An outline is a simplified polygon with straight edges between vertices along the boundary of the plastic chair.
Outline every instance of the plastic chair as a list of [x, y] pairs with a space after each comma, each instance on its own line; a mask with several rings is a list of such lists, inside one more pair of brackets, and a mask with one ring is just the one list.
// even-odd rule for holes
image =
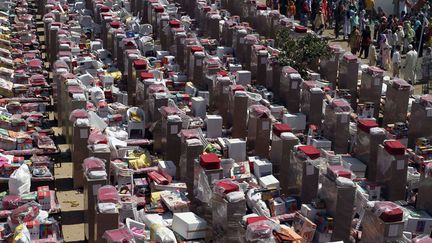
[[[131, 131], [134, 130], [140, 130], [142, 138], [146, 137], [145, 136], [145, 116], [144, 112], [141, 108], [137, 107], [130, 107], [127, 112], [128, 130], [129, 138], [131, 135]], [[141, 121], [133, 121], [132, 118], [132, 112], [136, 112], [137, 114], [141, 119]]]

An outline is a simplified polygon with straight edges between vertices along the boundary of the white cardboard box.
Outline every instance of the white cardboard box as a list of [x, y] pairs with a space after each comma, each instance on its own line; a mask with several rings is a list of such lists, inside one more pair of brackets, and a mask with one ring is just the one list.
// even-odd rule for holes
[[279, 181], [272, 175], [267, 175], [269, 176], [260, 177], [259, 180], [259, 184], [263, 187], [269, 189], [279, 189], [280, 187]]
[[254, 175], [258, 178], [272, 174], [272, 163], [271, 163], [267, 160], [261, 160], [257, 159], [259, 160], [254, 160]]
[[245, 85], [251, 84], [251, 72], [246, 70], [241, 70], [236, 72], [236, 78], [237, 84], [244, 85]]
[[284, 124], [288, 124], [294, 131], [300, 131], [305, 130], [306, 126], [306, 115], [302, 113], [298, 113], [294, 114], [287, 113], [283, 115], [283, 119], [282, 119]]
[[175, 177], [176, 173], [176, 165], [171, 161], [165, 161], [163, 160], [158, 162], [158, 168], [163, 171], [164, 171], [169, 175], [173, 177]]
[[317, 209], [310, 204], [302, 204], [301, 209], [301, 214], [303, 215], [309, 219], [313, 221], [314, 219], [315, 221], [315, 215], [316, 217], [317, 213], [325, 214], [326, 210], [324, 209]]
[[405, 231], [407, 231], [417, 235], [420, 234], [430, 234], [432, 230], [432, 217], [426, 212], [422, 210], [415, 210], [417, 211], [415, 212], [419, 214], [419, 217], [411, 216], [413, 215], [408, 215], [408, 218], [405, 224]]
[[233, 159], [237, 162], [245, 161], [246, 157], [246, 143], [244, 140], [238, 139], [229, 139], [227, 143], [228, 151], [228, 156]]
[[193, 113], [196, 117], [200, 117], [200, 118], [204, 119], [206, 115], [206, 102], [204, 98], [199, 96], [197, 97], [192, 97], [192, 107]]
[[326, 139], [322, 137], [320, 138], [313, 138], [312, 140], [312, 144], [310, 144], [318, 149], [321, 149], [331, 151], [331, 141]]
[[174, 231], [187, 240], [196, 239], [201, 239], [206, 237], [207, 226], [207, 222], [203, 219], [191, 212], [184, 212], [180, 213], [174, 213], [173, 217], [172, 226], [173, 231]]
[[223, 119], [221, 116], [217, 115], [208, 115], [206, 116], [207, 132], [207, 137], [210, 138], [214, 138], [221, 137], [222, 135], [222, 131]]

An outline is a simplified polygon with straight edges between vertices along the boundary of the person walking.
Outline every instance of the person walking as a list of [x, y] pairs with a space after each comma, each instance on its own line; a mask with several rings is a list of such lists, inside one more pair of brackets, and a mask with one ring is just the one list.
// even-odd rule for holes
[[407, 19], [404, 23], [404, 34], [405, 32], [404, 41], [404, 53], [407, 53], [409, 50], [408, 46], [412, 44], [414, 40], [415, 34], [415, 32], [410, 23]]
[[296, 8], [295, 4], [293, 0], [290, 0], [288, 3], [288, 12], [287, 17], [292, 19], [294, 20], [296, 13]]
[[325, 24], [324, 17], [321, 10], [319, 10], [316, 15], [314, 22], [313, 21], [314, 30], [318, 35], [322, 35], [323, 32], [325, 28]]
[[394, 52], [393, 51], [392, 59], [393, 77], [395, 77], [399, 78], [399, 75], [401, 63], [401, 56], [400, 51], [401, 47], [398, 45], [397, 45]]
[[335, 34], [335, 38], [338, 39], [339, 37], [339, 33], [343, 23], [346, 13], [346, 9], [342, 1], [339, 1], [339, 3], [335, 11], [334, 18], [335, 16], [335, 30], [334, 28]]
[[374, 44], [371, 44], [369, 47], [369, 66], [376, 66], [377, 62], [377, 57], [376, 48]]
[[357, 27], [358, 26], [354, 26], [354, 28], [351, 33], [350, 35], [349, 42], [349, 46], [351, 49], [351, 53], [355, 55], [357, 54], [357, 53], [360, 49], [361, 39], [361, 35]]
[[303, 0], [301, 5], [300, 14], [300, 24], [306, 27], [307, 27], [308, 23], [308, 19], [310, 12], [309, 3], [305, 0]]
[[364, 58], [367, 59], [368, 59], [369, 52], [369, 48], [372, 41], [371, 40], [371, 32], [369, 24], [368, 26], [367, 24], [365, 28], [362, 32], [361, 47], [359, 56], [361, 59], [361, 57], [364, 52]]
[[405, 64], [403, 69], [404, 79], [408, 81], [412, 84], [415, 84], [416, 77], [416, 73], [415, 71], [417, 63], [418, 55], [417, 51], [412, 47], [414, 46], [410, 44], [409, 46], [408, 44], [408, 52], [406, 55]]

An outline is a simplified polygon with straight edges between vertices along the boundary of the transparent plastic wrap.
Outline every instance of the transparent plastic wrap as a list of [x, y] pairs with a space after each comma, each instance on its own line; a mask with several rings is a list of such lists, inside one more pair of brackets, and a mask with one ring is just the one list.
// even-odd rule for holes
[[356, 188], [354, 185], [349, 183], [344, 185], [335, 181], [331, 180], [328, 176], [322, 176], [322, 185], [320, 193], [320, 198], [323, 199], [326, 205], [327, 212], [330, 216], [334, 217], [334, 230], [332, 240], [342, 240], [345, 242], [349, 241], [350, 232], [351, 228], [351, 224], [353, 213]]
[[107, 139], [106, 135], [105, 135], [100, 131], [96, 129], [94, 130], [92, 130], [89, 135], [88, 142], [89, 145], [103, 144], [107, 144], [108, 143], [108, 139]]
[[98, 201], [104, 203], [110, 203], [108, 202], [114, 203], [118, 203], [120, 199], [119, 194], [117, 190], [114, 186], [110, 185], [105, 185], [107, 186], [103, 186], [98, 189], [97, 196]]
[[368, 209], [366, 209], [362, 222], [362, 242], [393, 242], [401, 239], [404, 226], [404, 221], [396, 222], [386, 223], [379, 218], [378, 216]]
[[28, 203], [27, 203], [13, 210], [8, 219], [8, 223], [11, 228], [12, 229], [13, 229], [18, 225], [22, 223], [29, 222], [34, 220], [38, 217], [39, 213], [41, 210], [41, 206], [37, 203], [33, 201]]
[[317, 158], [311, 159], [301, 151], [298, 149], [294, 149], [291, 153], [290, 165], [288, 177], [288, 190], [290, 194], [300, 196], [303, 203], [308, 203], [317, 196], [318, 190], [319, 172], [319, 168], [321, 164], [321, 158]]
[[276, 242], [273, 235], [273, 231], [279, 231], [280, 227], [280, 225], [275, 222], [271, 220], [262, 220], [248, 225], [246, 231], [245, 235], [245, 239], [248, 241], [256, 241], [264, 243], [269, 243]]
[[194, 166], [194, 179], [195, 177], [194, 184], [194, 192], [195, 198], [199, 200], [204, 203], [210, 203], [213, 192], [209, 184], [208, 178], [201, 166]]
[[240, 233], [242, 229], [240, 222], [242, 218], [246, 212], [246, 206], [245, 199], [235, 202], [229, 202], [219, 196], [215, 195], [212, 199], [211, 203], [212, 211], [212, 217], [213, 235], [214, 239], [219, 240], [226, 242], [232, 242], [236, 241], [241, 237]]
[[432, 242], [432, 237], [429, 235], [425, 234], [417, 236], [413, 240], [412, 238], [412, 243], [428, 243]]
[[335, 111], [333, 112], [350, 112], [350, 114], [353, 110], [350, 105], [350, 104], [347, 100], [340, 98], [335, 98], [337, 99], [333, 99], [330, 104], [331, 108]]

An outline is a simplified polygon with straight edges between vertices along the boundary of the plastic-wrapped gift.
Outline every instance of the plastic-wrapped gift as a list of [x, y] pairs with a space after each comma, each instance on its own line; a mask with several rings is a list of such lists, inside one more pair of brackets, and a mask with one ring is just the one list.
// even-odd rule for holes
[[110, 203], [108, 202], [114, 203], [118, 203], [120, 198], [117, 190], [114, 186], [108, 185], [104, 186], [101, 186], [103, 187], [99, 188], [97, 196], [99, 202], [106, 203]]

